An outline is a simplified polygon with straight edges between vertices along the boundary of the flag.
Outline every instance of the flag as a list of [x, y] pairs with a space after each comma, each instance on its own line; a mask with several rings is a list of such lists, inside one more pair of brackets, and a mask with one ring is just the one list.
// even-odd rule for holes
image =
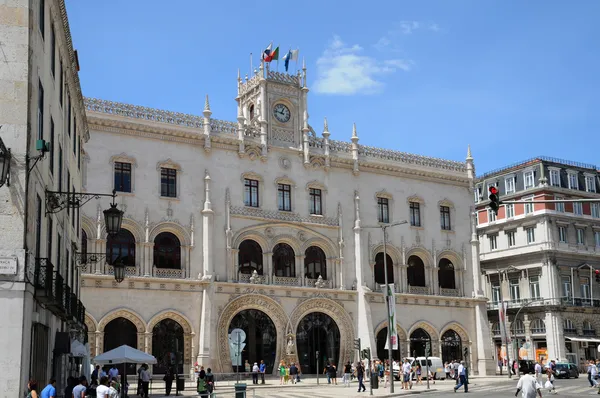
[[398, 350], [398, 337], [396, 327], [396, 310], [394, 290], [394, 285], [389, 283], [386, 287], [386, 297], [390, 297], [387, 301], [389, 308], [389, 323], [388, 334], [385, 349], [389, 349], [390, 336], [391, 334], [392, 346], [392, 350]]
[[267, 57], [270, 56], [270, 55], [272, 51], [272, 44], [271, 42], [263, 52], [262, 57], [263, 60], [266, 60]]
[[[271, 45], [267, 48], [263, 54], [263, 58], [265, 61], [266, 62], [270, 62], [274, 60], [278, 60], [279, 58], [279, 47], [276, 47], [275, 50], [271, 51], [270, 49]], [[267, 53], [268, 50], [268, 55]]]
[[504, 301], [500, 303], [499, 308], [499, 323], [501, 335], [501, 341], [505, 344], [510, 344], [511, 340], [510, 336], [505, 333], [506, 328], [505, 324], [506, 320], [505, 317], [507, 309], [507, 305], [508, 303]]
[[299, 50], [290, 50], [284, 55], [283, 59], [285, 62], [285, 69], [287, 73], [289, 66], [289, 61], [297, 61], [298, 57], [298, 54]]

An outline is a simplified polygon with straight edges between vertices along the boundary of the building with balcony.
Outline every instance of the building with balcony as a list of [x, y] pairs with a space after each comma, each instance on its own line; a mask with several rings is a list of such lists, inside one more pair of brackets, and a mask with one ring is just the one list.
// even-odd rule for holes
[[74, 265], [81, 230], [79, 209], [70, 207], [58, 212], [47, 207], [46, 191], [80, 192], [83, 146], [89, 135], [78, 75], [77, 53], [73, 49], [65, 7], [64, 0], [17, 0], [0, 4], [0, 34], [3, 58], [0, 74], [2, 89], [0, 93], [0, 137], [5, 155], [10, 150], [10, 170], [8, 179], [0, 182], [0, 282], [2, 289], [0, 300], [4, 318], [0, 326], [0, 381], [3, 396], [18, 397], [24, 395], [28, 379], [34, 377], [43, 387], [50, 377], [57, 378], [57, 390], [64, 387], [67, 376], [77, 373], [81, 358], [71, 357], [71, 341], [77, 339], [83, 344], [87, 338], [85, 327], [85, 308], [80, 299], [78, 271]]
[[[237, 80], [237, 123], [214, 119], [207, 96], [201, 117], [90, 98], [85, 101], [91, 137], [84, 166], [86, 190], [118, 190], [120, 208], [126, 211], [121, 235], [107, 239], [99, 210], [106, 206], [86, 205], [82, 223], [82, 246], [99, 260], [83, 267], [82, 292], [87, 304], [86, 321], [94, 355], [125, 343], [153, 354], [159, 359], [153, 373], [161, 373], [178, 352], [179, 371], [187, 373], [196, 362], [220, 372], [234, 372], [245, 363], [264, 360], [270, 373], [281, 360], [300, 362], [304, 373], [317, 373], [317, 361], [330, 360], [340, 365], [355, 358], [353, 339], [361, 338], [363, 348], [371, 347], [374, 357], [385, 358], [386, 312], [381, 287], [385, 282], [384, 260], [387, 265], [389, 283], [395, 285], [400, 347], [395, 356], [423, 355], [428, 341], [434, 354], [448, 360], [461, 358], [466, 347], [475, 373], [493, 372], [485, 305], [475, 245], [472, 200], [474, 164], [470, 153], [466, 162], [450, 161], [359, 145], [359, 127], [346, 126], [351, 143], [331, 139], [327, 120], [318, 136], [309, 122], [306, 70], [295, 75], [274, 72], [262, 65], [254, 77]], [[111, 262], [119, 259], [125, 263], [127, 278], [120, 285], [113, 280]], [[384, 259], [381, 225], [408, 219], [408, 223], [388, 230], [387, 255]]]
[[[480, 260], [489, 299], [488, 312], [493, 338], [497, 348], [495, 354], [504, 356], [501, 337], [503, 331], [498, 316], [499, 302], [507, 302], [506, 332], [513, 342], [509, 350], [509, 358], [519, 357], [544, 361], [548, 358], [567, 360], [579, 365], [581, 361], [598, 357], [597, 347], [600, 343], [600, 285], [595, 282], [594, 270], [600, 269], [600, 203], [535, 203], [541, 200], [600, 199], [600, 174], [596, 166], [544, 157], [537, 157], [530, 160], [487, 173], [477, 179], [475, 194], [478, 219], [477, 228], [481, 251]], [[502, 205], [496, 216], [489, 208], [487, 199], [490, 185], [498, 188], [501, 200], [524, 200], [532, 203]]]

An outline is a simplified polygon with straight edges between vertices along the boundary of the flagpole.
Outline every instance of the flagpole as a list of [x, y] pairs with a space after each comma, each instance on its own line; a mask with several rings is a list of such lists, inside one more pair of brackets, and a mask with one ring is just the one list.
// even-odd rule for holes
[[251, 51], [250, 56], [250, 71], [249, 76], [252, 76], [253, 70], [253, 55]]
[[[278, 53], [277, 60], [277, 71], [278, 73], [279, 61], [279, 55]], [[278, 44], [277, 49], [279, 49], [279, 45]]]
[[[298, 57], [297, 55], [295, 60], [295, 64], [296, 74], [298, 70], [297, 66], [298, 62]], [[296, 51], [299, 53], [299, 47]]]

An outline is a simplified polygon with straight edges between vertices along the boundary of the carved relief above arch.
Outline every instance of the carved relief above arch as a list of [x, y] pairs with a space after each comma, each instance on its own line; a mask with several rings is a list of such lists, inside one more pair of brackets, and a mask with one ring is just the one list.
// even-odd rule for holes
[[261, 233], [257, 231], [251, 230], [247, 230], [243, 232], [239, 232], [233, 237], [232, 242], [232, 248], [238, 249], [241, 243], [246, 240], [252, 240], [257, 242], [261, 247], [263, 253], [270, 252], [272, 248], [269, 243], [268, 238]]
[[[148, 323], [146, 332], [152, 335], [155, 326], [160, 322], [166, 319], [170, 319], [177, 322], [183, 328], [184, 348], [184, 369], [191, 367], [192, 363], [193, 363], [192, 342], [194, 335], [190, 320], [179, 312], [172, 310], [165, 310], [155, 315]], [[153, 342], [151, 337], [148, 342], [148, 352], [152, 354], [152, 346]]]
[[428, 333], [431, 338], [432, 342], [438, 341], [440, 337], [438, 336], [440, 336], [437, 331], [436, 328], [429, 323], [425, 321], [418, 321], [410, 328], [407, 336], [409, 340], [411, 335], [415, 330], [416, 330], [420, 328], [424, 330]]
[[95, 333], [98, 329], [98, 324], [97, 322], [92, 315], [86, 312], [85, 315], [85, 324], [88, 328], [88, 332], [93, 333]]
[[165, 221], [157, 224], [152, 228], [149, 234], [149, 241], [153, 242], [157, 235], [163, 232], [169, 232], [174, 234], [179, 239], [182, 246], [191, 246], [191, 240], [190, 236], [188, 232], [185, 228], [178, 224], [174, 222], [170, 221]]
[[[304, 301], [295, 308], [290, 316], [290, 320], [292, 328], [291, 333], [295, 335], [299, 324], [306, 315], [316, 312], [321, 312], [331, 317], [336, 323], [340, 332], [340, 355], [338, 363], [343, 364], [353, 360], [354, 348], [353, 344], [355, 336], [355, 333], [352, 320], [343, 306], [332, 300], [327, 298], [320, 297], [318, 298], [312, 298]], [[279, 351], [280, 352], [285, 355], [285, 352]]]
[[460, 337], [463, 344], [470, 344], [471, 342], [470, 338], [469, 338], [468, 334], [463, 326], [456, 322], [452, 321], [441, 328], [440, 335], [440, 339], [446, 331], [450, 330], [454, 330]]
[[453, 202], [446, 198], [444, 198], [438, 202], [438, 207], [444, 206], [446, 207], [453, 208], [455, 207]]
[[[264, 312], [273, 322], [277, 331], [277, 340], [276, 347], [275, 364], [279, 364], [280, 358], [284, 358], [285, 352], [285, 334], [288, 318], [286, 313], [279, 303], [267, 296], [256, 294], [248, 294], [237, 297], [226, 305], [219, 317], [217, 328], [218, 334], [218, 356], [220, 372], [231, 372], [232, 368], [232, 364], [230, 354], [228, 332], [231, 322], [236, 315], [243, 310], [252, 309], [258, 310]], [[277, 368], [273, 367], [273, 373], [275, 374]]]
[[124, 318], [132, 322], [136, 326], [137, 332], [137, 348], [143, 351], [144, 347], [144, 335], [146, 328], [143, 318], [133, 311], [125, 308], [120, 309], [114, 310], [103, 317], [98, 324], [97, 330], [100, 331], [98, 345], [98, 354], [102, 353], [104, 348], [104, 331], [107, 324], [113, 320], [119, 318]]
[[[244, 183], [244, 180], [247, 179], [256, 180], [260, 182], [264, 181], [263, 180], [263, 177], [259, 174], [253, 171], [247, 171], [249, 172], [242, 173], [240, 178], [242, 183]], [[247, 153], [247, 148], [246, 151]]]
[[[245, 153], [248, 158], [253, 161], [254, 160], [260, 158], [262, 158], [262, 150], [257, 146], [251, 145], [249, 145], [245, 147]], [[256, 179], [258, 178], [244, 177], [241, 179], [246, 178], [252, 179]], [[262, 182], [262, 179], [258, 180]]]
[[275, 186], [277, 187], [278, 184], [282, 184], [289, 185], [293, 188], [296, 188], [296, 183], [290, 178], [286, 175], [285, 175], [275, 179], [274, 182]]
[[137, 167], [137, 162], [135, 158], [135, 157], [128, 155], [127, 154], [123, 152], [123, 153], [116, 155], [111, 156], [110, 160], [109, 158], [109, 163], [112, 167], [113, 166], [115, 162], [129, 163], [135, 167]]
[[[407, 340], [407, 335], [405, 330], [400, 324], [396, 324], [396, 329], [398, 333], [398, 340], [401, 344]], [[377, 326], [374, 331], [375, 337], [382, 329], [387, 328], [388, 322], [385, 320], [380, 322]]]
[[[390, 257], [396, 266], [402, 264], [402, 257], [401, 250], [389, 243], [386, 243], [386, 252]], [[370, 261], [371, 265], [374, 265], [377, 254], [383, 253], [383, 244], [379, 244], [374, 246], [370, 253]]]
[[96, 223], [93, 219], [83, 214], [81, 216], [81, 227], [85, 232], [89, 240], [93, 240], [97, 239], [97, 228]]
[[375, 193], [375, 200], [377, 200], [377, 198], [385, 198], [389, 200], [391, 200], [393, 199], [393, 195], [390, 193], [384, 188], [384, 189]]
[[461, 255], [453, 250], [449, 249], [440, 251], [436, 256], [438, 264], [435, 264], [435, 267], [438, 267], [440, 260], [445, 258], [452, 262], [455, 270], [462, 269], [464, 268], [463, 260]]
[[[143, 228], [137, 221], [130, 218], [123, 217], [122, 224], [121, 228], [126, 230], [130, 232], [134, 236], [136, 243], [144, 242], [145, 233]], [[104, 224], [101, 230], [101, 237], [102, 235], [105, 239], [107, 235], [106, 229]]]
[[300, 248], [301, 254], [304, 254], [309, 247], [314, 246], [321, 248], [325, 254], [326, 258], [337, 258], [338, 254], [336, 251], [336, 249], [327, 242], [320, 238], [315, 238], [306, 239]]
[[182, 168], [180, 164], [174, 161], [170, 158], [166, 159], [167, 160], [157, 162], [157, 166], [156, 167], [157, 171], [160, 171], [162, 167], [163, 168], [175, 169], [178, 173], [182, 172]]
[[327, 187], [322, 183], [317, 180], [313, 180], [309, 182], [308, 182], [305, 187], [306, 191], [309, 191], [309, 189], [320, 189], [322, 192], [327, 193]]
[[422, 205], [426, 204], [425, 203], [425, 200], [420, 196], [416, 194], [412, 195], [407, 198], [407, 203], [414, 202], [419, 203]]
[[275, 236], [271, 239], [273, 249], [277, 244], [284, 243], [288, 245], [293, 249], [296, 256], [302, 255], [301, 248], [299, 243], [297, 237], [290, 234], [282, 234]]
[[428, 251], [423, 247], [421, 247], [417, 246], [410, 249], [406, 252], [405, 257], [407, 262], [410, 257], [414, 255], [415, 256], [419, 257], [423, 262], [426, 267], [431, 266], [437, 266], [434, 262], [433, 258], [430, 252]]

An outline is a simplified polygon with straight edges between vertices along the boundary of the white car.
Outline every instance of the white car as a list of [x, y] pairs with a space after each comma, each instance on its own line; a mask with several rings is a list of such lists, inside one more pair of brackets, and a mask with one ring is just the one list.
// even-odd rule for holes
[[[433, 375], [434, 379], [445, 379], [445, 372], [443, 364], [442, 359], [438, 357], [417, 357], [416, 359], [413, 357], [408, 357], [411, 367], [415, 365], [415, 361], [417, 361], [421, 364], [422, 370], [422, 375], [425, 376], [427, 369], [427, 363], [429, 366], [429, 370]], [[400, 380], [401, 366], [401, 362], [396, 362], [393, 367], [393, 374], [396, 380]], [[413, 378], [416, 377], [413, 373]]]

